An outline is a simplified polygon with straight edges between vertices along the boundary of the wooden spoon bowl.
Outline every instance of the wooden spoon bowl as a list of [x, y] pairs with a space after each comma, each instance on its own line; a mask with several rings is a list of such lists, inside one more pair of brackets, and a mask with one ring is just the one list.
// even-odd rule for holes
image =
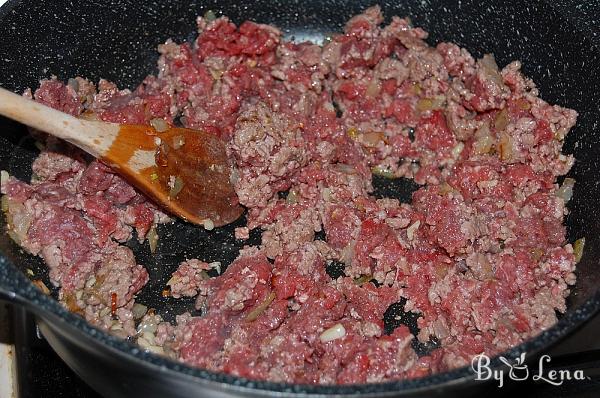
[[141, 125], [123, 125], [92, 120], [79, 119], [0, 88], [0, 114], [68, 141], [109, 165], [129, 182], [170, 213], [208, 229], [234, 222], [243, 212], [231, 182], [232, 167], [226, 154], [225, 143], [217, 137], [206, 132], [180, 128], [168, 128], [161, 133], [151, 126]]

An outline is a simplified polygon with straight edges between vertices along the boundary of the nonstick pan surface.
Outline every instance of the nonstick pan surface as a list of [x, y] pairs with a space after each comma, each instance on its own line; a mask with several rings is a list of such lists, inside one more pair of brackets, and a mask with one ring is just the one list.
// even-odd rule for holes
[[[451, 41], [467, 48], [477, 57], [492, 51], [501, 66], [517, 58], [523, 61], [525, 74], [537, 83], [544, 100], [578, 110], [580, 116], [565, 145], [565, 152], [575, 154], [577, 162], [570, 175], [578, 181], [567, 220], [569, 242], [586, 236], [585, 254], [577, 269], [578, 282], [568, 301], [568, 311], [553, 328], [504, 355], [515, 356], [522, 352], [533, 354], [553, 344], [590, 317], [600, 306], [600, 273], [598, 261], [600, 238], [600, 151], [596, 151], [600, 140], [600, 62], [595, 28], [588, 23], [594, 17], [581, 12], [573, 14], [574, 7], [555, 8], [547, 2], [459, 1], [264, 1], [244, 2], [226, 1], [126, 1], [66, 1], [10, 1], [0, 11], [0, 85], [17, 92], [36, 87], [40, 78], [56, 75], [63, 80], [80, 75], [96, 81], [101, 77], [114, 81], [121, 87], [134, 87], [149, 73], [155, 72], [156, 46], [168, 38], [178, 41], [191, 41], [195, 36], [195, 17], [210, 9], [239, 23], [247, 19], [276, 25], [294, 40], [320, 40], [332, 32], [339, 31], [347, 19], [373, 4], [380, 4], [386, 16], [410, 16], [414, 24], [430, 32], [429, 42]], [[45, 268], [40, 259], [24, 254], [3, 232], [0, 236], [0, 295], [26, 307], [34, 313], [46, 338], [68, 364], [95, 388], [106, 395], [185, 396], [196, 394], [212, 395], [297, 393], [397, 395], [418, 393], [447, 392], [449, 387], [472, 385], [472, 372], [466, 368], [421, 379], [359, 386], [304, 386], [252, 381], [192, 368], [141, 351], [132, 344], [112, 337], [90, 326], [80, 318], [64, 310], [56, 301], [41, 294], [23, 275], [28, 268], [50, 286]], [[193, 310], [193, 300], [165, 298], [160, 294], [179, 262], [187, 258], [199, 258], [207, 262], [220, 261], [225, 265], [232, 261], [243, 244], [260, 243], [260, 231], [253, 231], [249, 242], [236, 241], [232, 231], [245, 221], [240, 219], [235, 224], [209, 232], [179, 221], [158, 227], [160, 238], [156, 253], [150, 254], [147, 245], [130, 242], [139, 263], [144, 264], [150, 275], [150, 281], [136, 300], [153, 308], [169, 321], [182, 312]], [[0, 118], [0, 168], [28, 181], [36, 150], [24, 127]], [[408, 202], [416, 186], [411, 181], [375, 179], [376, 196], [397, 198]], [[404, 322], [415, 331], [414, 318], [403, 315], [401, 302], [385, 314], [388, 328]], [[431, 345], [414, 346], [421, 353], [426, 353]], [[331, 265], [329, 273], [340, 272]]]

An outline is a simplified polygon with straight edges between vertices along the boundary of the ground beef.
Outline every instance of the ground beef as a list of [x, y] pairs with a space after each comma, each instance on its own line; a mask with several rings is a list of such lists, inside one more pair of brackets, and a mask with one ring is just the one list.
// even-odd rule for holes
[[[199, 37], [191, 43], [178, 44], [170, 40], [160, 46], [159, 73], [148, 77], [135, 90], [123, 90], [103, 79], [96, 86], [84, 79], [42, 81], [33, 99], [77, 116], [81, 114], [115, 122], [146, 123], [157, 117], [172, 125], [177, 118], [185, 127], [200, 128], [224, 138], [235, 169], [233, 183], [241, 204], [248, 208], [247, 225], [235, 229], [236, 239], [249, 239], [251, 229], [262, 228], [261, 245], [242, 249], [237, 259], [219, 276], [210, 279], [207, 272], [219, 267], [192, 258], [182, 263], [169, 282], [172, 295], [194, 297], [202, 315], [181, 314], [173, 325], [151, 311], [140, 318], [133, 298], [149, 277], [123, 243], [136, 231], [142, 241], [153, 224], [166, 221], [165, 216], [102, 162], [88, 162], [80, 152], [51, 138], [34, 164], [31, 184], [8, 178], [2, 184], [10, 234], [24, 249], [45, 259], [53, 283], [61, 287], [60, 301], [95, 324], [121, 336], [135, 336], [142, 347], [200, 367], [255, 379], [318, 384], [375, 382], [418, 377], [468, 364], [476, 353], [496, 354], [542, 332], [556, 322], [556, 311], [563, 313], [570, 286], [575, 283], [575, 256], [562, 223], [567, 210], [555, 179], [569, 171], [574, 159], [561, 153], [564, 138], [575, 122], [576, 112], [541, 100], [533, 82], [521, 74], [518, 60], [500, 70], [491, 54], [476, 59], [452, 42], [428, 46], [426, 32], [395, 16], [386, 27], [378, 6], [352, 18], [326, 45], [286, 42], [275, 27], [247, 22], [238, 27], [226, 18], [198, 19]], [[372, 197], [372, 173], [388, 177], [409, 177], [421, 185], [410, 204]], [[382, 319], [390, 304], [401, 303], [405, 312], [417, 318], [416, 336], [404, 325], [388, 331]], [[416, 338], [420, 343], [437, 342], [437, 348], [419, 358], [412, 348]], [[326, 274], [327, 266], [343, 268], [336, 279]]]
[[234, 135], [231, 141], [230, 150], [236, 162], [237, 170], [235, 188], [241, 204], [247, 207], [256, 208], [265, 207], [269, 199], [279, 191], [285, 191], [289, 186], [288, 177], [308, 163], [309, 155], [299, 127], [283, 115], [273, 112], [265, 105], [261, 103], [251, 109], [241, 113], [237, 121]]
[[[87, 165], [83, 155], [74, 148], [48, 140], [47, 146], [34, 162], [32, 184], [27, 184], [11, 177], [2, 183], [2, 192], [6, 194], [7, 206], [7, 217], [14, 239], [29, 253], [42, 257], [48, 266], [51, 283], [61, 287], [59, 295], [64, 301], [68, 308], [83, 315], [93, 324], [106, 327], [121, 335], [130, 336], [136, 333], [131, 312], [135, 294], [147, 283], [148, 275], [142, 265], [137, 265], [131, 249], [117, 244], [131, 239], [133, 228], [137, 229], [139, 239], [143, 239], [148, 228], [155, 220], [164, 221], [165, 216], [109, 168], [96, 160]], [[149, 212], [149, 219], [129, 218], [125, 215], [136, 208]], [[115, 315], [119, 321], [114, 321]]]
[[197, 295], [203, 281], [209, 278], [207, 271], [213, 269], [216, 265], [220, 265], [220, 263], [214, 263], [210, 264], [196, 259], [190, 259], [192, 260], [183, 261], [179, 266], [176, 272], [172, 276], [168, 283], [171, 289], [171, 295], [176, 298], [183, 296], [194, 297]]

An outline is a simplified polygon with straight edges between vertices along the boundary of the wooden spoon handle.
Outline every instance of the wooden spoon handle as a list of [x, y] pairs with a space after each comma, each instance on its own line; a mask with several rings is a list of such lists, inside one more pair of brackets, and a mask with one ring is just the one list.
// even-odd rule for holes
[[[215, 136], [204, 132], [174, 128], [159, 133], [150, 125], [124, 125], [79, 119], [0, 88], [0, 114], [50, 134], [73, 144], [109, 165], [141, 191], [173, 213], [193, 223], [218, 226], [234, 221], [243, 212], [230, 181], [230, 169], [224, 143]], [[163, 160], [157, 165], [159, 154]]]
[[112, 144], [118, 136], [120, 126], [116, 124], [95, 121], [83, 120], [28, 99], [0, 87], [0, 114], [65, 140], [81, 148], [96, 158], [104, 158]]

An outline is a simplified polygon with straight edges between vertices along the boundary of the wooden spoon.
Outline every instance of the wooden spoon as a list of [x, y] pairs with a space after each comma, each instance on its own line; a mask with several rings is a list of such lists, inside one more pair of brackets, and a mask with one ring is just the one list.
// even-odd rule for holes
[[0, 88], [0, 114], [69, 142], [109, 165], [129, 182], [171, 213], [193, 223], [203, 225], [208, 229], [234, 222], [243, 212], [230, 181], [231, 167], [226, 154], [224, 142], [210, 133], [181, 128], [169, 128], [160, 133], [151, 126], [141, 125], [126, 125], [79, 119]]

